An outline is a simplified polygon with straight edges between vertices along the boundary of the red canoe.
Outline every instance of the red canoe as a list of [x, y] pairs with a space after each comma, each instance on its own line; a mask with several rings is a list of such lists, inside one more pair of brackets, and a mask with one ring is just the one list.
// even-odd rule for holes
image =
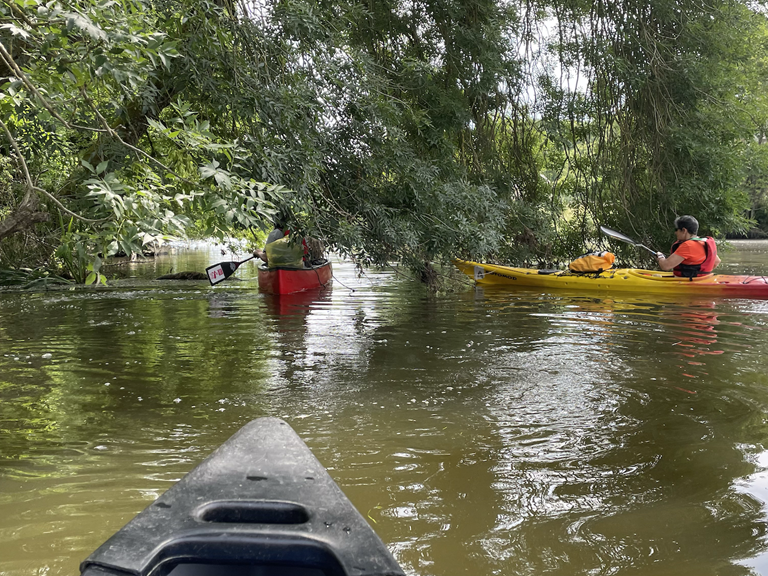
[[279, 294], [288, 294], [326, 287], [332, 280], [332, 266], [330, 261], [326, 261], [324, 264], [310, 268], [299, 269], [295, 268], [276, 268], [258, 267], [258, 282], [260, 290], [268, 293]]

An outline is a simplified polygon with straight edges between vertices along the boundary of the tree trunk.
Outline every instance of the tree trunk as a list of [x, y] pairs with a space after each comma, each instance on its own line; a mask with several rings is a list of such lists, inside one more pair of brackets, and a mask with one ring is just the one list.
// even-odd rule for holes
[[47, 221], [49, 218], [49, 214], [37, 210], [39, 203], [38, 197], [33, 193], [28, 193], [18, 207], [8, 216], [0, 221], [0, 240], [29, 228], [36, 223]]

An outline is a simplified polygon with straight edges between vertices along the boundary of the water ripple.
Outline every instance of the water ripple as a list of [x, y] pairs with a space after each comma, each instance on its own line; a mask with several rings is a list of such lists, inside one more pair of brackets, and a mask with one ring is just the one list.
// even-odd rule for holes
[[659, 570], [682, 575], [725, 573], [752, 560], [759, 566], [765, 535], [763, 462], [758, 458], [768, 441], [763, 423], [768, 404], [765, 354], [766, 304], [758, 302], [593, 297], [471, 289], [437, 297], [386, 272], [357, 277], [352, 265], [338, 264], [333, 290], [280, 299], [257, 292], [251, 270], [236, 284], [220, 286], [165, 284], [141, 276], [99, 291], [79, 290], [36, 295], [3, 294], [0, 300], [0, 552], [0, 574], [68, 574], [94, 548], [251, 418], [266, 415], [282, 416], [294, 427], [410, 574], [656, 574]]

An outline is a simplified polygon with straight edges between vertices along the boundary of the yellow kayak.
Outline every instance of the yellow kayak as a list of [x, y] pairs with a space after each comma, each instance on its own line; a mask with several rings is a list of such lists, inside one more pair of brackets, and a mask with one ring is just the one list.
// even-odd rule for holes
[[627, 268], [610, 270], [599, 273], [575, 273], [568, 270], [544, 270], [512, 267], [467, 261], [457, 259], [453, 262], [461, 271], [482, 285], [551, 289], [556, 288], [597, 291], [690, 294], [733, 298], [768, 299], [768, 279], [763, 276], [751, 276], [710, 274], [690, 279], [676, 276], [669, 272]]

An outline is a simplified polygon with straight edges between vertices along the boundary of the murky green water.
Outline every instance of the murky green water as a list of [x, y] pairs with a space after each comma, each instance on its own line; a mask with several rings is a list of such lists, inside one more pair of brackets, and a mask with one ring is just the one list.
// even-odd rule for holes
[[[277, 298], [259, 294], [250, 267], [237, 273], [244, 280], [210, 288], [206, 282], [151, 281], [168, 270], [198, 270], [225, 258], [214, 249], [169, 256], [153, 264], [125, 268], [127, 278], [106, 289], [0, 294], [0, 576], [72, 575], [83, 558], [250, 419], [267, 415], [281, 416], [292, 425], [411, 575], [699, 575], [767, 574], [768, 426], [768, 301], [624, 297], [609, 299], [567, 294], [519, 293], [473, 289], [438, 298], [386, 271], [357, 278], [351, 265], [336, 265], [334, 289], [321, 294]], [[768, 273], [768, 243], [741, 243], [724, 258], [724, 272]]]

